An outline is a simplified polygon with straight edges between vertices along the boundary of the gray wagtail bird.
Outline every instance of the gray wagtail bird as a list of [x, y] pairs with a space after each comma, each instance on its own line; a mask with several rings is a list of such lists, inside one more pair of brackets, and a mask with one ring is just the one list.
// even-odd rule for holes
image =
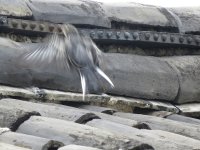
[[101, 59], [102, 52], [100, 50], [96, 45], [91, 39], [91, 38], [80, 34], [77, 29], [73, 26], [68, 24], [63, 24], [65, 25], [60, 25], [62, 30], [62, 34], [54, 33], [51, 35], [49, 35], [46, 42], [42, 43], [38, 46], [32, 46], [28, 45], [22, 48], [30, 49], [22, 56], [22, 60], [29, 63], [41, 65], [46, 66], [44, 65], [49, 65], [52, 63], [56, 64], [57, 69], [69, 71], [72, 69], [74, 69], [79, 73], [81, 82], [83, 96], [83, 100], [84, 98], [89, 84], [87, 83], [92, 80], [92, 84], [97, 86], [101, 86], [102, 79], [109, 83], [110, 87], [114, 87], [113, 83], [109, 78], [99, 67], [99, 63]]

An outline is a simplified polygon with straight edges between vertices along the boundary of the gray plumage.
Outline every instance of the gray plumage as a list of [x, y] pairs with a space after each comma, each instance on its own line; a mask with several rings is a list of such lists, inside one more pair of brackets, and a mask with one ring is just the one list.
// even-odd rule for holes
[[19, 60], [25, 63], [28, 63], [32, 65], [41, 66], [46, 66], [52, 63], [56, 64], [57, 70], [64, 70], [69, 71], [73, 69], [77, 70], [80, 76], [83, 96], [84, 99], [87, 90], [88, 82], [94, 82], [92, 83], [98, 86], [101, 86], [101, 81], [100, 80], [104, 79], [113, 87], [114, 87], [113, 83], [109, 78], [99, 67], [99, 63], [101, 60], [101, 52], [95, 44], [89, 37], [81, 35], [79, 33], [75, 27], [71, 25], [61, 25], [63, 35], [55, 33], [52, 35], [48, 36], [48, 40], [46, 42], [42, 43], [38, 46], [31, 46], [29, 45], [25, 46], [21, 46], [21, 48], [28, 49], [27, 53], [23, 54], [21, 59]]

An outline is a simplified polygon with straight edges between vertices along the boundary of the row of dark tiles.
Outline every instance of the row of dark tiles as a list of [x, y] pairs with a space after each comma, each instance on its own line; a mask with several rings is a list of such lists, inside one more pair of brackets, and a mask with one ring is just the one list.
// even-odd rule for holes
[[[0, 132], [0, 142], [36, 150], [51, 149], [57, 149], [65, 145], [79, 145], [102, 149], [171, 149], [179, 150], [189, 149], [196, 149], [200, 148], [199, 120], [177, 115], [168, 115], [164, 118], [146, 115], [120, 112], [112, 109], [101, 107], [86, 105], [80, 105], [76, 108], [74, 107], [50, 103], [36, 103], [13, 99], [2, 99], [0, 102], [0, 113], [1, 115], [0, 126], [9, 128], [11, 131]], [[184, 143], [181, 141], [188, 141]]]

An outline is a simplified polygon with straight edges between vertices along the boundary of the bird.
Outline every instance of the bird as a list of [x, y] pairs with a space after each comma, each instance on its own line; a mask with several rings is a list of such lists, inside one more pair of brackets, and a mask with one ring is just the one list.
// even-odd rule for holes
[[48, 66], [52, 64], [52, 63], [56, 64], [56, 69], [61, 70], [67, 71], [76, 70], [78, 73], [80, 78], [81, 84], [83, 101], [85, 98], [86, 93], [88, 90], [89, 82], [93, 82], [92, 84], [96, 86], [102, 86], [102, 80], [106, 81], [114, 89], [114, 85], [110, 78], [103, 72], [99, 65], [102, 60], [102, 52], [92, 40], [90, 37], [79, 33], [76, 27], [70, 24], [63, 24], [59, 25], [61, 30], [61, 34], [55, 32], [51, 35], [47, 35], [46, 41], [36, 46], [24, 45], [20, 45], [21, 48], [26, 49], [26, 52], [21, 55], [20, 61], [30, 64], [38, 66]]

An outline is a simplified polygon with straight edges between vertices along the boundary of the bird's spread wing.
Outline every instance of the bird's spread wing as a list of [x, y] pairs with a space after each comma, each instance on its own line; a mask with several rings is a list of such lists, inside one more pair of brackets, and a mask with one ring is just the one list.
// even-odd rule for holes
[[44, 68], [51, 65], [51, 63], [54, 63], [58, 69], [62, 70], [63, 69], [68, 69], [69, 67], [69, 63], [67, 58], [67, 54], [65, 50], [65, 48], [64, 37], [55, 33], [52, 35], [48, 36], [47, 41], [43, 43], [30, 45], [22, 45], [21, 47], [24, 49], [26, 49], [26, 53], [23, 54], [20, 59], [21, 62], [26, 63], [26, 65], [31, 66], [42, 67]]

